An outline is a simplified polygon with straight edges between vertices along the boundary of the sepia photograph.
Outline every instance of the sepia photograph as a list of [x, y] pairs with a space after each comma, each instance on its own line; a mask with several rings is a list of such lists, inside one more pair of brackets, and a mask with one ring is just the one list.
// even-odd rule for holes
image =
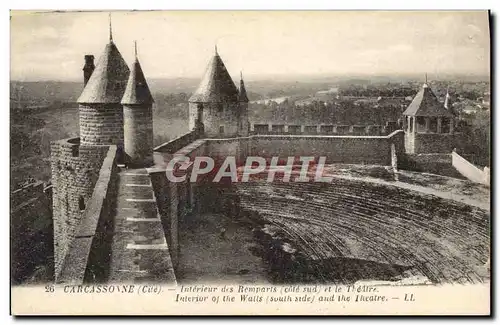
[[[296, 306], [316, 306], [308, 314], [343, 314], [341, 303], [358, 308], [348, 313], [365, 315], [364, 306], [392, 315], [390, 304], [425, 303], [424, 290], [481, 290], [471, 314], [490, 314], [491, 250], [490, 178], [491, 160], [491, 14], [488, 10], [468, 11], [40, 11], [12, 10], [10, 16], [10, 281], [14, 314], [66, 314], [95, 296], [111, 304], [115, 296], [135, 300], [128, 313], [189, 314], [233, 314], [230, 304], [238, 304], [237, 315], [249, 304], [256, 314], [290, 314]], [[140, 304], [153, 296], [164, 302], [157, 310], [141, 309]], [[13, 292], [36, 293], [29, 308], [23, 308], [24, 297]], [[448, 313], [433, 303], [431, 312], [422, 307], [418, 313]], [[51, 304], [50, 308], [41, 306], [57, 298], [73, 307]], [[467, 296], [451, 295], [463, 304], [467, 306]]]

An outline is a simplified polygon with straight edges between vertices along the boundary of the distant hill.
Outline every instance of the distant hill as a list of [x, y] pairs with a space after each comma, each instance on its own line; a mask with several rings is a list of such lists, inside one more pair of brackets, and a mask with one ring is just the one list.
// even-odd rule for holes
[[[284, 76], [278, 77], [248, 78], [245, 82], [250, 101], [286, 96], [308, 96], [320, 91], [343, 85], [363, 85], [389, 83], [403, 83], [414, 81], [420, 84], [423, 80], [424, 76], [411, 75], [369, 76], [351, 75], [353, 76]], [[79, 81], [10, 81], [10, 101], [19, 101], [33, 105], [50, 104], [56, 102], [76, 102], [83, 88], [83, 83]], [[160, 79], [150, 78], [148, 83], [153, 94], [177, 94], [182, 93], [189, 94], [193, 93], [200, 82], [200, 78], [176, 78]], [[455, 81], [459, 80], [467, 82], [489, 81], [489, 76], [459, 75], [446, 75], [440, 76], [440, 81]], [[237, 86], [239, 86], [239, 80], [234, 80]]]
[[38, 101], [50, 102], [59, 101], [75, 102], [80, 94], [81, 93], [83, 84], [80, 82], [54, 81], [26, 82], [16, 81], [11, 81], [10, 86], [10, 98], [15, 101], [19, 100], [22, 102], [31, 102], [35, 103]]
[[152, 93], [190, 93], [194, 92], [199, 83], [199, 79], [191, 78], [176, 78], [174, 79], [148, 79], [148, 84]]
[[[59, 81], [39, 81], [35, 82], [11, 81], [10, 86], [10, 96], [11, 100], [16, 101], [20, 98], [21, 102], [34, 102], [38, 101], [49, 102], [59, 101], [68, 102], [76, 102], [82, 91], [83, 87], [83, 82]], [[152, 79], [148, 80], [149, 85], [153, 93], [190, 93], [194, 91], [199, 81], [195, 79]]]

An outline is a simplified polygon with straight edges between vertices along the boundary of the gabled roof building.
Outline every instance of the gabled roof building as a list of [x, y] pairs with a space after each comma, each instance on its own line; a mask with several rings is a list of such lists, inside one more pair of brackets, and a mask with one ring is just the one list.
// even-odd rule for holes
[[404, 112], [403, 115], [410, 116], [435, 117], [452, 117], [453, 115], [444, 105], [438, 99], [427, 83], [424, 83], [421, 89], [415, 96], [410, 104]]
[[404, 119], [405, 139], [405, 145], [407, 153], [413, 154], [422, 153], [438, 153], [442, 152], [447, 153], [451, 152], [455, 144], [453, 135], [454, 131], [455, 117], [451, 110], [445, 107], [446, 103], [441, 103], [426, 81], [420, 90], [415, 96], [403, 114]]

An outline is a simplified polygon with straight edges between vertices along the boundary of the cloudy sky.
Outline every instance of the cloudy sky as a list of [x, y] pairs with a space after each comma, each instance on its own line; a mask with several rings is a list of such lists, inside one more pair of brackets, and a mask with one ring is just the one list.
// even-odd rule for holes
[[[441, 74], [463, 74], [488, 75], [490, 60], [488, 16], [486, 12], [356, 12], [342, 11], [234, 12], [229, 11], [191, 12], [169, 11], [131, 12], [120, 11], [112, 13], [113, 39], [129, 65], [133, 58], [133, 41], [138, 40], [139, 57], [147, 78], [201, 77], [216, 45], [231, 74], [236, 77], [241, 69], [248, 78], [281, 75], [418, 74], [427, 72], [437, 77]], [[98, 59], [108, 40], [108, 12], [33, 13], [23, 12], [11, 12], [11, 80], [81, 80], [84, 54], [94, 54]]]

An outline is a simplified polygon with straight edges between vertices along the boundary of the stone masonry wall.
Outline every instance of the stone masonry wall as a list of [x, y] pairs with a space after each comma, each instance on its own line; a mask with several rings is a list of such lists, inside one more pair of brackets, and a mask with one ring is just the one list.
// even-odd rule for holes
[[219, 161], [224, 159], [228, 156], [236, 156], [237, 161], [243, 162], [247, 156], [257, 156], [268, 158], [275, 156], [282, 158], [293, 156], [311, 156], [318, 157], [323, 156], [327, 157], [326, 163], [343, 163], [370, 164], [391, 165], [391, 145], [394, 144], [395, 151], [398, 156], [404, 154], [404, 131], [398, 130], [387, 136], [311, 136], [289, 135], [258, 135], [247, 137], [227, 139], [206, 139], [206, 154]]
[[415, 152], [415, 141], [414, 136], [407, 132], [404, 137], [405, 139], [405, 149], [406, 153], [410, 154], [414, 154]]
[[176, 269], [178, 264], [179, 245], [178, 244], [178, 233], [179, 211], [178, 213], [179, 202], [178, 187], [180, 187], [179, 183], [169, 182], [166, 177], [164, 170], [150, 173], [151, 181], [155, 195], [158, 210], [169, 249], [170, 255], [174, 269]]
[[253, 140], [253, 137], [244, 137], [242, 138], [220, 139], [211, 139], [207, 140], [206, 149], [206, 154], [215, 160], [219, 164], [229, 156], [235, 156], [238, 165], [243, 165], [247, 156], [249, 155], [249, 147]]
[[[229, 137], [246, 134], [249, 132], [243, 132], [239, 127], [241, 128], [240, 121], [243, 117], [240, 106], [240, 103], [203, 103], [203, 121], [205, 135], [212, 138], [223, 137]], [[195, 120], [197, 117], [197, 103], [189, 103], [189, 127], [191, 131], [195, 126]], [[224, 133], [220, 133], [220, 128], [222, 125]]]
[[254, 156], [258, 156], [266, 158], [277, 156], [285, 158], [291, 156], [312, 156], [317, 157], [326, 156], [326, 163], [341, 163], [370, 164], [391, 165], [391, 143], [397, 143], [396, 148], [400, 154], [403, 147], [403, 131], [396, 131], [388, 136], [252, 136], [250, 154]]
[[129, 164], [149, 166], [153, 164], [153, 121], [151, 105], [144, 107], [140, 105], [135, 105], [133, 106], [123, 105], [124, 123], [124, 148]]
[[[313, 156], [318, 157], [323, 156], [327, 157], [326, 163], [346, 163], [391, 165], [392, 159], [391, 146], [394, 145], [395, 152], [399, 157], [405, 153], [405, 139], [403, 130], [398, 130], [386, 136], [336, 136], [292, 135], [255, 135], [246, 137], [219, 139], [208, 139], [198, 140], [173, 153], [169, 159], [165, 158], [164, 165], [173, 155], [181, 155], [193, 158], [200, 155], [208, 155], [216, 161], [221, 161], [230, 156], [235, 156], [238, 162], [244, 162], [247, 156], [258, 156], [268, 158], [275, 156], [283, 158], [291, 156]], [[155, 151], [163, 152], [169, 143], [156, 147]]]
[[71, 239], [68, 244], [67, 252], [64, 257], [60, 273], [56, 279], [57, 283], [69, 283], [76, 284], [101, 282], [105, 281], [108, 275], [109, 269], [112, 235], [113, 237], [113, 218], [116, 208], [118, 169], [116, 162], [117, 152], [117, 146], [108, 146], [106, 151], [104, 160], [101, 167], [98, 171], [98, 179], [93, 188], [91, 197], [88, 201], [88, 205], [83, 213]]
[[[166, 168], [151, 169], [149, 172], [151, 179], [159, 213], [161, 217], [163, 227], [170, 252], [172, 261], [174, 268], [177, 268], [179, 250], [178, 237], [178, 223], [181, 222], [194, 207], [199, 208], [199, 204], [197, 201], [197, 196], [193, 194], [196, 190], [196, 184], [190, 182], [189, 179], [192, 167], [187, 170], [187, 176], [185, 182], [174, 183], [169, 181], [166, 176]], [[205, 145], [203, 140], [198, 140], [174, 153], [187, 156], [192, 160], [197, 156], [205, 156]], [[174, 156], [169, 154], [169, 160]]]
[[456, 147], [457, 143], [457, 138], [458, 134], [448, 134], [420, 133], [415, 133], [413, 141], [414, 149], [414, 153], [450, 153]]
[[99, 171], [110, 146], [98, 146], [80, 145], [79, 138], [73, 138], [52, 142], [51, 145], [51, 161], [53, 194], [54, 249], [55, 271], [56, 276], [60, 271], [62, 262], [68, 248], [69, 243], [73, 240], [76, 229], [93, 193], [95, 185], [99, 176]]
[[197, 134], [195, 131], [191, 131], [187, 133], [167, 142], [160, 145], [154, 148], [153, 151], [173, 154], [184, 147], [188, 145], [192, 142], [196, 140], [197, 136]]
[[490, 186], [490, 180], [489, 169], [486, 167], [482, 170], [458, 154], [454, 150], [452, 153], [452, 163], [453, 167], [455, 167], [457, 171], [468, 179], [474, 182]]
[[121, 148], [123, 145], [124, 138], [123, 113], [123, 108], [121, 104], [88, 104], [88, 105], [79, 105], [79, 119], [81, 143], [87, 145], [117, 145]]

